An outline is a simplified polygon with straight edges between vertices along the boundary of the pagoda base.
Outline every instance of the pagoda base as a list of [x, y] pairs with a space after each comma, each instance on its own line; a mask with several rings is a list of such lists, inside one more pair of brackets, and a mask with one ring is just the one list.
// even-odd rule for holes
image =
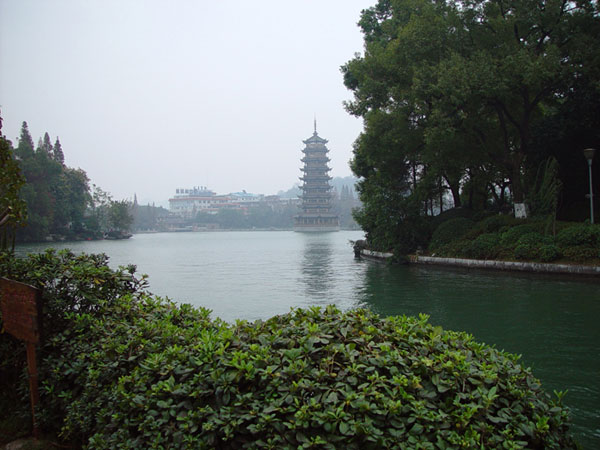
[[305, 225], [303, 226], [294, 226], [294, 231], [297, 232], [336, 232], [340, 231], [340, 226], [316, 225]]

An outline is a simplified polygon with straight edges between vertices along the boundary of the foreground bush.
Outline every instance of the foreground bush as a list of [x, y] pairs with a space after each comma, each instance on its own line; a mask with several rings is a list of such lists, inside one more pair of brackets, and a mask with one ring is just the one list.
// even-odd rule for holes
[[90, 448], [419, 448], [569, 448], [574, 446], [566, 434], [567, 410], [550, 400], [531, 373], [519, 365], [516, 357], [474, 342], [468, 334], [447, 332], [428, 324], [426, 318], [394, 317], [383, 319], [363, 309], [344, 313], [334, 308], [299, 310], [261, 322], [241, 322], [233, 326], [208, 320], [207, 311], [161, 303], [154, 300], [135, 301], [125, 298], [105, 319], [81, 316], [68, 338], [55, 340], [53, 344], [64, 349], [50, 365], [55, 370], [49, 386], [56, 401], [66, 410], [62, 435], [89, 441]]
[[90, 448], [211, 448], [222, 449], [249, 448], [407, 449], [476, 448], [576, 448], [568, 434], [568, 414], [559, 397], [552, 401], [529, 371], [518, 364], [518, 358], [474, 341], [470, 335], [442, 330], [429, 324], [426, 317], [396, 317], [382, 318], [364, 309], [343, 313], [333, 307], [298, 310], [263, 321], [229, 324], [210, 319], [208, 311], [160, 300], [138, 292], [124, 292], [105, 301], [94, 299], [95, 307], [84, 311], [71, 310], [64, 315], [69, 325], [46, 341], [41, 369], [43, 410], [41, 418], [46, 430], [60, 433], [63, 438]]
[[[59, 251], [50, 250], [39, 254], [32, 254], [25, 258], [15, 258], [9, 254], [0, 254], [0, 276], [27, 283], [43, 291], [43, 309], [42, 332], [46, 343], [57, 336], [68, 336], [69, 328], [75, 325], [72, 318], [85, 313], [98, 315], [115, 301], [125, 295], [139, 296], [143, 294], [147, 285], [145, 277], [137, 277], [135, 266], [122, 267], [115, 270], [108, 267], [108, 257], [103, 254], [83, 254], [77, 255], [67, 250]], [[23, 378], [26, 368], [25, 345], [3, 332], [0, 336], [0, 423], [4, 424], [14, 420], [24, 424], [30, 423], [27, 381]], [[53, 357], [53, 352], [63, 352], [63, 348], [51, 348], [47, 345], [42, 345], [38, 354], [41, 361]], [[0, 429], [0, 441], [15, 437], [16, 431]], [[18, 394], [26, 400], [19, 405], [17, 398]], [[0, 328], [3, 320], [0, 314]], [[22, 432], [26, 434], [28, 430], [23, 428]]]

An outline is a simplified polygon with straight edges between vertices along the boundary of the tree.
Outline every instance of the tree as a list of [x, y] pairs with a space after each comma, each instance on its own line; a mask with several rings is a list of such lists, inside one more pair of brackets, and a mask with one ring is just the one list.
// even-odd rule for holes
[[552, 233], [555, 234], [555, 222], [558, 205], [559, 196], [562, 185], [558, 177], [558, 161], [551, 156], [540, 168], [533, 187], [530, 192], [529, 204], [533, 216], [549, 217], [552, 227]]
[[58, 162], [62, 165], [64, 166], [64, 155], [61, 144], [58, 137], [57, 138], [53, 148], [53, 154], [54, 160]]
[[130, 203], [126, 200], [119, 201], [111, 201], [108, 212], [109, 223], [112, 230], [125, 232], [129, 230], [133, 221], [133, 217], [130, 212]]
[[16, 155], [21, 158], [25, 158], [32, 157], [34, 153], [34, 147], [33, 140], [29, 131], [27, 122], [24, 121], [22, 124], [19, 141], [19, 143], [16, 149]]
[[[527, 196], [530, 185], [525, 177], [539, 166], [532, 144], [533, 131], [543, 119], [579, 86], [582, 77], [597, 83], [600, 79], [600, 61], [595, 50], [600, 43], [600, 22], [596, 2], [476, 0], [383, 0], [363, 12], [359, 24], [364, 34], [365, 50], [342, 67], [346, 87], [353, 91], [354, 99], [345, 105], [349, 113], [363, 118], [365, 127], [355, 144], [352, 169], [362, 179], [359, 185], [361, 199], [375, 221], [370, 223], [404, 220], [397, 197], [413, 196], [418, 203], [417, 214], [425, 214], [437, 197], [442, 205], [445, 190], [449, 190], [456, 206], [462, 205], [466, 187], [468, 204], [488, 208], [491, 198], [496, 204], [506, 202], [505, 189], [509, 188], [514, 201], [520, 202]], [[367, 205], [370, 200], [386, 204], [381, 213]]]
[[16, 228], [24, 225], [26, 220], [27, 215], [25, 202], [20, 197], [20, 191], [25, 181], [18, 164], [13, 155], [11, 143], [2, 134], [2, 119], [0, 115], [0, 252], [12, 251], [14, 248]]
[[76, 169], [65, 167], [62, 178], [62, 181], [65, 188], [65, 195], [67, 210], [67, 216], [70, 224], [73, 231], [78, 232], [83, 231], [83, 227], [85, 214], [92, 200], [90, 192], [89, 179], [85, 171], [81, 169]]
[[44, 137], [40, 147], [42, 151], [47, 152], [45, 153], [49, 156], [47, 157], [53, 158], [54, 154], [53, 150], [53, 146], [52, 146], [49, 134], [46, 132], [44, 135]]
[[27, 226], [20, 230], [17, 237], [21, 240], [38, 241], [53, 235], [65, 237], [84, 232], [84, 214], [91, 201], [89, 181], [85, 172], [80, 169], [72, 169], [64, 166], [64, 157], [59, 139], [52, 147], [49, 134], [45, 133], [44, 138], [39, 140], [38, 148], [34, 151], [32, 145], [32, 139], [25, 121], [23, 122], [20, 141], [15, 153], [22, 173], [26, 181], [20, 192], [20, 198], [27, 204], [28, 216]]

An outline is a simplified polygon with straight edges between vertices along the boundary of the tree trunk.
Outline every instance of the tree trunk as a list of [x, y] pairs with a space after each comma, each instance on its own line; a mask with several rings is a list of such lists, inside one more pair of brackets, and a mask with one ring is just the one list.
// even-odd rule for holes
[[[453, 199], [454, 206], [455, 208], [463, 206], [462, 205], [460, 195], [460, 183], [459, 181], [453, 182], [451, 182], [447, 176], [444, 176], [444, 180], [445, 180], [451, 192]], [[440, 193], [440, 197], [441, 199], [441, 195]]]
[[443, 211], [443, 185], [442, 180], [440, 177], [438, 183], [439, 195], [440, 213], [440, 215]]

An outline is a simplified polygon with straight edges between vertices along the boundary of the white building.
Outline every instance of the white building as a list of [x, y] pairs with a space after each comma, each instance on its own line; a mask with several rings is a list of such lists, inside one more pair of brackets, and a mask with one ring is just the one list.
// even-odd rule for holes
[[169, 199], [169, 208], [170, 212], [179, 216], [186, 218], [193, 218], [198, 212], [203, 211], [214, 214], [221, 208], [232, 202], [229, 196], [218, 195], [203, 186], [190, 189], [178, 188], [174, 197]]

